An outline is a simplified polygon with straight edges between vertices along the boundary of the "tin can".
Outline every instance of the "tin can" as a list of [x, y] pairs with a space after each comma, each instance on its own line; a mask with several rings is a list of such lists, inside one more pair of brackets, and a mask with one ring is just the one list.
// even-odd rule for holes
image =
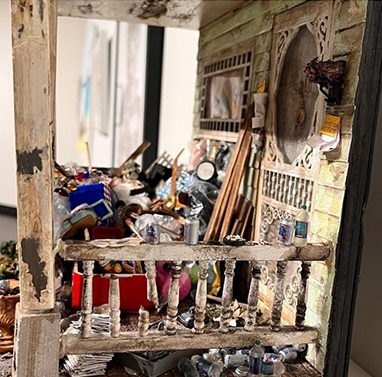
[[282, 349], [287, 347], [287, 345], [278, 345], [276, 346], [272, 346], [273, 351], [276, 353], [277, 353], [282, 350]]
[[292, 346], [294, 347], [293, 348], [298, 352], [304, 352], [307, 348], [307, 344], [296, 344]]
[[280, 221], [280, 224], [278, 234], [278, 243], [287, 246], [292, 244], [294, 232], [294, 221], [285, 219], [284, 219]]
[[184, 240], [186, 244], [193, 245], [197, 244], [199, 240], [199, 220], [196, 218], [188, 218], [185, 220], [184, 233]]
[[242, 366], [243, 365], [247, 365], [248, 367], [249, 361], [249, 357], [248, 355], [236, 354], [234, 355], [226, 355], [224, 358], [224, 364], [226, 368]]
[[293, 361], [298, 358], [296, 357], [298, 356], [296, 350], [292, 347], [287, 347], [283, 349], [278, 354], [282, 356], [282, 361], [285, 362], [289, 362]]
[[159, 224], [155, 223], [151, 223], [146, 225], [146, 242], [147, 242], [151, 244], [159, 244], [160, 240], [160, 229]]

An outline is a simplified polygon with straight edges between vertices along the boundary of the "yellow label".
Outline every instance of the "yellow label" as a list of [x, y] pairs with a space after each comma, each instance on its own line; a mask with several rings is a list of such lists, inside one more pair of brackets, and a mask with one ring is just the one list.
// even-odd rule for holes
[[325, 121], [321, 128], [319, 132], [323, 134], [327, 135], [334, 138], [338, 130], [341, 120], [341, 118], [337, 116], [331, 115], [327, 115], [325, 119]]

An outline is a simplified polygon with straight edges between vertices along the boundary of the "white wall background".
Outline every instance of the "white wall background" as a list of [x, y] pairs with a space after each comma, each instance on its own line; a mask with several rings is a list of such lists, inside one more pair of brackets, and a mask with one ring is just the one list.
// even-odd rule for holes
[[1, 76], [0, 83], [0, 140], [1, 144], [0, 153], [0, 205], [12, 206], [16, 207], [16, 162], [14, 130], [13, 95], [12, 59], [11, 36], [11, 18], [10, 1], [0, 0], [0, 72]]
[[[160, 121], [159, 154], [166, 150], [173, 158], [182, 148], [186, 149], [179, 161], [187, 165], [192, 134], [193, 113], [197, 64], [197, 53], [199, 33], [195, 31], [168, 28], [165, 32], [165, 39], [163, 69], [162, 97]], [[87, 166], [87, 160], [84, 143], [79, 141], [80, 81], [81, 77], [86, 24], [85, 20], [70, 18], [59, 18], [58, 27], [57, 54], [57, 99], [56, 106], [57, 116], [56, 139], [57, 161], [62, 164], [73, 162]], [[15, 207], [17, 203], [16, 184], [16, 168], [13, 108], [12, 50], [11, 43], [11, 14], [9, 1], [0, 0], [0, 70], [2, 77], [0, 81], [0, 139], [2, 146], [0, 150], [0, 205]], [[93, 160], [97, 161], [97, 156], [93, 156]]]
[[80, 82], [81, 78], [86, 21], [74, 18], [64, 18], [60, 17], [58, 23], [57, 54], [57, 83], [56, 106], [56, 138], [57, 160], [61, 165], [70, 162], [76, 162], [82, 165], [87, 165], [86, 149], [85, 145], [79, 145], [79, 121], [80, 99]]
[[159, 141], [158, 150], [158, 155], [166, 151], [174, 158], [182, 148], [186, 148], [180, 159], [180, 163], [187, 164], [189, 159], [189, 152], [192, 135], [193, 114], [197, 68], [197, 57], [199, 32], [187, 30], [167, 28], [165, 32], [162, 85]]
[[[82, 164], [86, 162], [86, 157], [81, 153], [76, 144], [78, 129], [79, 95], [85, 24], [82, 20], [75, 19], [59, 18], [57, 48], [57, 100], [56, 104], [57, 116], [57, 162], [64, 163], [72, 160]], [[0, 205], [16, 207], [17, 203], [16, 182], [16, 163], [13, 106], [13, 82], [11, 32], [11, 18], [10, 1], [0, 0], [0, 71], [1, 75], [0, 86], [0, 139], [1, 143], [0, 154]]]

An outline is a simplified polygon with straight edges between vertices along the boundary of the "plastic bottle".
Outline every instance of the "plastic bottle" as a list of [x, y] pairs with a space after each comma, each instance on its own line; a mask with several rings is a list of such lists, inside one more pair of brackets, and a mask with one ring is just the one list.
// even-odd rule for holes
[[307, 243], [307, 239], [309, 223], [309, 214], [306, 209], [308, 208], [304, 205], [302, 205], [300, 210], [297, 214], [296, 216], [295, 231], [295, 235], [294, 239], [293, 244], [297, 246], [305, 246]]
[[183, 358], [179, 360], [178, 365], [178, 369], [182, 372], [185, 377], [199, 377], [199, 374], [197, 370], [190, 360], [186, 358]]
[[256, 340], [254, 346], [251, 348], [249, 358], [249, 373], [253, 375], [257, 376], [261, 374], [261, 368], [263, 357], [265, 353], [265, 351], [261, 344], [261, 340]]

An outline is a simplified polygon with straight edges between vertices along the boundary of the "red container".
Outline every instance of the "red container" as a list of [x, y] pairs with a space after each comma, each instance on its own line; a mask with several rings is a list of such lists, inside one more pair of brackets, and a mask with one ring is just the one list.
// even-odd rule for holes
[[[148, 309], [153, 306], [152, 302], [147, 300], [147, 280], [145, 274], [132, 274], [134, 275], [121, 274], [119, 278], [120, 296], [120, 309], [124, 311], [137, 312], [141, 305], [146, 309]], [[94, 274], [93, 279], [93, 306], [99, 306], [108, 303], [109, 299], [109, 275]], [[74, 270], [72, 271], [72, 307], [76, 309], [80, 309], [82, 296], [83, 274]]]

